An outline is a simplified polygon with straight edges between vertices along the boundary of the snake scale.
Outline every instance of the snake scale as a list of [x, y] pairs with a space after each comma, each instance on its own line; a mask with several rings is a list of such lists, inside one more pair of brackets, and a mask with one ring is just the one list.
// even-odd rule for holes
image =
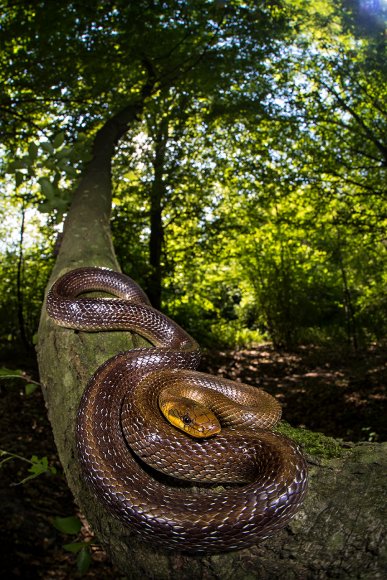
[[[54, 283], [47, 296], [47, 313], [58, 325], [83, 331], [131, 330], [148, 339], [154, 347], [133, 349], [118, 354], [104, 363], [95, 373], [84, 392], [78, 412], [76, 433], [79, 456], [85, 478], [103, 504], [120, 520], [143, 538], [163, 548], [197, 554], [221, 552], [250, 546], [282, 529], [296, 512], [305, 497], [307, 482], [306, 463], [297, 445], [287, 438], [271, 431], [281, 414], [278, 402], [263, 390], [195, 371], [200, 359], [198, 344], [180, 326], [150, 305], [148, 298], [139, 286], [127, 276], [106, 268], [80, 268], [67, 273]], [[196, 440], [167, 422], [159, 410], [159, 393], [174, 386], [200, 399], [202, 387], [206, 398], [215, 390], [220, 392], [221, 432], [211, 437]], [[90, 291], [108, 292], [112, 297], [79, 296]], [[248, 426], [238, 426], [240, 411]], [[183, 410], [183, 425], [190, 422]], [[239, 404], [237, 411], [229, 397]], [[258, 410], [251, 403], [255, 396]]]

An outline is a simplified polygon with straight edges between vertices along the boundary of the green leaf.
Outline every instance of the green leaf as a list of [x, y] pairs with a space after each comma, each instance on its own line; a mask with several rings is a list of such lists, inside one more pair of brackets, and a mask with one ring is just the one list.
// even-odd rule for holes
[[55, 171], [57, 166], [56, 160], [54, 159], [47, 159], [46, 161], [45, 159], [44, 166], [45, 168], [50, 170], [51, 171]]
[[25, 169], [26, 168], [26, 164], [24, 160], [20, 159], [16, 159], [8, 165], [8, 171], [12, 173], [16, 171], [15, 170]]
[[21, 370], [12, 370], [5, 367], [1, 367], [3, 368], [0, 368], [0, 377], [5, 377], [9, 378], [16, 377], [22, 377], [24, 376], [24, 372]]
[[59, 132], [55, 137], [53, 141], [53, 146], [56, 150], [57, 149], [63, 144], [65, 139], [65, 135], [64, 132]]
[[48, 467], [48, 458], [45, 456], [41, 458], [35, 455], [31, 456], [31, 461], [32, 465], [29, 469], [30, 472], [35, 473], [41, 473], [47, 471]]
[[68, 166], [64, 167], [64, 170], [67, 176], [71, 178], [74, 178], [78, 176], [78, 173], [76, 169], [70, 165], [66, 165]]
[[31, 383], [29, 383], [25, 385], [25, 393], [26, 395], [30, 395], [37, 389], [39, 385]]
[[31, 142], [29, 145], [28, 150], [29, 157], [30, 163], [31, 163], [36, 160], [38, 153], [39, 148], [38, 147], [35, 142]]
[[53, 198], [55, 194], [55, 190], [52, 184], [48, 178], [44, 177], [43, 177], [39, 179], [39, 181], [42, 192], [47, 198]]
[[90, 151], [83, 151], [85, 152], [81, 152], [79, 156], [79, 160], [87, 163], [88, 162], [94, 157]]
[[78, 534], [81, 529], [82, 525], [78, 517], [72, 516], [67, 517], [63, 518], [58, 516], [54, 518], [53, 524], [56, 529], [63, 533], [68, 534], [74, 534], [74, 535]]
[[56, 155], [56, 157], [58, 161], [57, 165], [62, 169], [68, 165], [70, 154], [70, 149], [67, 147], [63, 147]]
[[52, 153], [54, 152], [54, 148], [52, 144], [48, 141], [41, 143], [41, 146], [44, 151], [48, 153]]
[[23, 484], [45, 473], [55, 474], [56, 472], [55, 467], [50, 467], [48, 464], [48, 458], [44, 456], [40, 458], [35, 455], [33, 455], [30, 460], [31, 465], [27, 472], [32, 473], [21, 481], [20, 484]]
[[69, 147], [65, 147], [58, 151], [56, 155], [57, 159], [63, 159], [65, 162], [68, 159], [71, 153], [71, 149]]
[[79, 553], [77, 559], [77, 568], [80, 574], [82, 575], [86, 573], [90, 567], [92, 560], [91, 555], [89, 549], [83, 548]]
[[67, 551], [74, 553], [77, 553], [84, 548], [85, 548], [89, 545], [88, 544], [87, 542], [72, 542], [74, 543], [70, 543], [63, 545], [63, 548]]
[[46, 201], [39, 204], [38, 209], [39, 212], [42, 213], [49, 213], [55, 209], [55, 205], [52, 202]]
[[25, 175], [22, 173], [18, 171], [15, 171], [15, 177], [16, 187], [19, 187], [23, 182], [25, 178]]

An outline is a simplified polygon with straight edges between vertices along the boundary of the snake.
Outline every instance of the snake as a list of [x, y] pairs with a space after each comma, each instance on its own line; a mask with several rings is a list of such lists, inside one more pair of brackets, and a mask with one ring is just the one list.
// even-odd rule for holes
[[190, 554], [212, 554], [250, 547], [281, 530], [301, 507], [307, 490], [308, 476], [306, 461], [298, 445], [290, 439], [272, 430], [281, 417], [281, 408], [277, 400], [260, 388], [198, 371], [201, 352], [197, 342], [173, 320], [152, 306], [141, 286], [124, 274], [104, 267], [84, 267], [68, 271], [53, 284], [47, 295], [46, 308], [48, 315], [56, 324], [79, 332], [128, 331], [141, 335], [151, 345], [120, 352], [102, 364], [90, 379], [82, 395], [76, 420], [77, 451], [84, 478], [98, 500], [133, 533], [158, 548]]

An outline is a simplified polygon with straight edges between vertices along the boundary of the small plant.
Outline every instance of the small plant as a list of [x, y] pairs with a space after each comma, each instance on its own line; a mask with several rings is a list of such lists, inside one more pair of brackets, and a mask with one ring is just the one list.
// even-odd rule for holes
[[[63, 548], [67, 551], [77, 555], [76, 564], [78, 572], [82, 575], [87, 572], [92, 562], [91, 551], [91, 541], [76, 541], [70, 543], [64, 544]], [[78, 536], [82, 527], [82, 524], [78, 517], [74, 516], [68, 517], [55, 517], [53, 523], [54, 527], [59, 531], [64, 534]]]
[[32, 394], [40, 385], [40, 383], [32, 379], [30, 375], [24, 371], [20, 370], [13, 370], [9, 369], [2, 367], [4, 368], [0, 368], [0, 379], [22, 379], [26, 382], [24, 390], [26, 395]]
[[11, 484], [14, 485], [19, 485], [24, 484], [28, 481], [32, 480], [41, 475], [47, 473], [51, 475], [56, 475], [57, 471], [55, 467], [49, 465], [47, 456], [41, 457], [34, 455], [29, 459], [17, 454], [4, 450], [0, 450], [0, 458], [2, 458], [0, 462], [0, 468], [7, 462], [11, 460], [16, 459], [28, 463], [30, 466], [28, 470], [30, 474], [19, 482]]

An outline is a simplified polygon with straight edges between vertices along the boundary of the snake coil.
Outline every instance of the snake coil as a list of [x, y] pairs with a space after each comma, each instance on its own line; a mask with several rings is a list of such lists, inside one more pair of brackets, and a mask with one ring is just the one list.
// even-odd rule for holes
[[[214, 553], [247, 547], [273, 534], [285, 526], [297, 511], [305, 496], [307, 484], [306, 463], [297, 445], [289, 439], [270, 430], [280, 417], [280, 407], [276, 400], [262, 390], [195, 371], [200, 361], [199, 346], [181, 327], [151, 306], [145, 294], [137, 284], [127, 276], [105, 268], [80, 268], [67, 273], [54, 284], [47, 297], [47, 313], [59, 325], [89, 332], [116, 329], [131, 330], [150, 340], [154, 347], [134, 349], [118, 354], [104, 363], [95, 373], [85, 390], [79, 407], [76, 432], [79, 457], [85, 478], [97, 496], [114, 515], [144, 539], [162, 547], [190, 553]], [[191, 438], [168, 423], [161, 414], [158, 405], [159, 394], [170, 385], [186, 388], [199, 398], [202, 387], [207, 395], [215, 390], [220, 392], [224, 426], [220, 433], [212, 437], [198, 440]], [[248, 426], [237, 427], [239, 413], [225, 396], [242, 406]], [[114, 298], [93, 298], [78, 295], [91, 291], [103, 291], [112, 294]], [[250, 407], [254, 396], [262, 413]], [[208, 482], [217, 482], [217, 487], [210, 486]], [[185, 480], [196, 482], [194, 487]]]

